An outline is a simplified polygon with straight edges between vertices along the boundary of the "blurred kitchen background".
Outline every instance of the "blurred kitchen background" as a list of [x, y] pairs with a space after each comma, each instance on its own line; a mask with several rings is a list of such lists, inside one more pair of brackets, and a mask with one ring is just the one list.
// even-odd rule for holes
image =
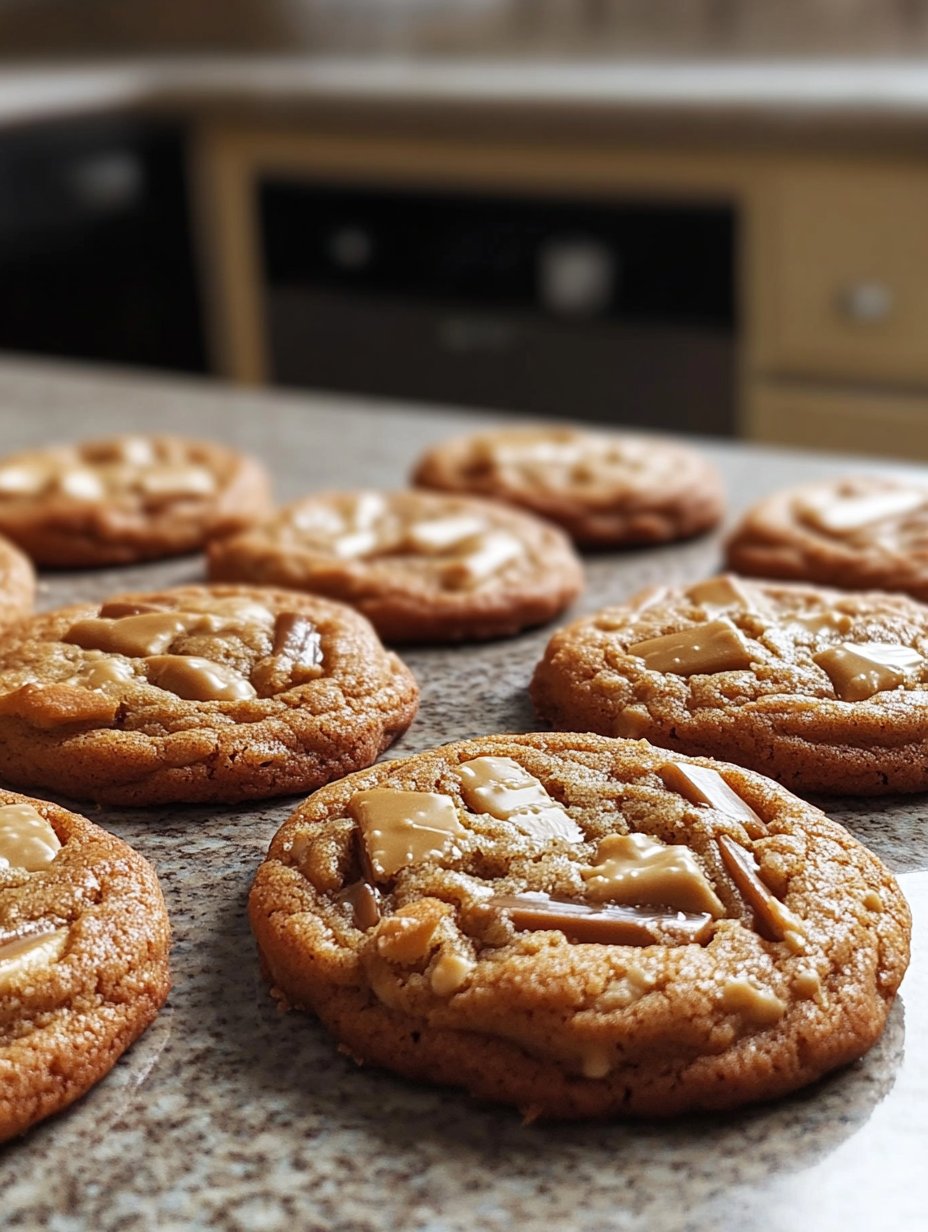
[[175, 370], [238, 382], [347, 392], [928, 459], [928, 0], [223, 0], [0, 0], [0, 351]]

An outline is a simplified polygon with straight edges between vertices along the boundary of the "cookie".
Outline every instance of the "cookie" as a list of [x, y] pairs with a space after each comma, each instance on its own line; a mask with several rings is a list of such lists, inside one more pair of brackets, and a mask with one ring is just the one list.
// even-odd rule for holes
[[680, 588], [657, 588], [571, 624], [554, 635], [534, 673], [530, 691], [539, 714], [558, 728], [636, 737], [688, 753], [720, 757], [759, 770], [798, 791], [869, 795], [928, 790], [928, 608], [904, 597], [877, 592], [849, 593], [778, 583], [761, 584], [726, 575]]
[[100, 605], [85, 604], [42, 614], [14, 626], [0, 648], [0, 777], [12, 785], [43, 787], [79, 799], [128, 805], [180, 802], [238, 801], [306, 791], [370, 763], [409, 725], [417, 709], [418, 689], [410, 672], [395, 655], [385, 650], [367, 620], [349, 608], [320, 598], [259, 588], [190, 586], [151, 594], [127, 594]]
[[38, 565], [50, 567], [93, 567], [167, 557], [201, 549], [207, 538], [241, 528], [269, 510], [268, 479], [258, 462], [222, 445], [170, 436], [128, 436], [23, 451], [0, 459], [0, 531], [20, 546]]
[[708, 461], [693, 449], [661, 438], [581, 430], [575, 428], [537, 425], [499, 429], [445, 442], [427, 451], [414, 469], [413, 483], [427, 488], [484, 495], [528, 509], [560, 525], [578, 544], [594, 547], [655, 543], [687, 538], [716, 526], [725, 510], [721, 478]]
[[12, 543], [0, 536], [0, 626], [29, 613], [32, 609], [35, 595], [36, 583], [35, 573], [31, 563]]
[[73, 1102], [101, 1078], [154, 1018], [169, 992], [169, 924], [158, 881], [150, 865], [127, 844], [78, 815], [47, 802], [0, 791], [0, 1141], [8, 1139]]
[[507, 635], [551, 619], [576, 597], [583, 585], [582, 567], [567, 539], [557, 528], [527, 514], [476, 498], [407, 491], [321, 492], [290, 505], [267, 522], [210, 545], [208, 574], [214, 579], [276, 584], [327, 595], [360, 609], [385, 640], [393, 643], [479, 639]]
[[867, 476], [819, 482], [776, 493], [757, 504], [739, 523], [726, 545], [727, 561], [731, 569], [750, 575], [810, 581], [850, 589], [881, 589], [906, 592], [923, 601], [928, 601], [928, 487], [908, 480]]
[[263, 966], [280, 1003], [316, 1014], [351, 1056], [415, 1078], [461, 1087], [478, 1097], [516, 1104], [527, 1117], [659, 1116], [735, 1106], [782, 1095], [859, 1056], [878, 1038], [908, 961], [910, 916], [898, 885], [879, 860], [824, 814], [763, 777], [726, 764], [692, 760], [639, 742], [588, 735], [487, 736], [352, 775], [309, 798], [280, 829], [250, 891], [249, 912]]

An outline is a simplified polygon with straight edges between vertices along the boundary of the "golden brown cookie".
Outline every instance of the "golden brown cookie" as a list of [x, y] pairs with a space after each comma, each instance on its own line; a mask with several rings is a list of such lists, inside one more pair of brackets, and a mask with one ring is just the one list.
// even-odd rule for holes
[[220, 444], [169, 436], [126, 436], [29, 450], [0, 458], [0, 531], [18, 544], [38, 565], [52, 567], [91, 567], [165, 557], [201, 549], [207, 538], [241, 528], [269, 510], [269, 482], [263, 468], [252, 459]]
[[866, 476], [818, 482], [779, 492], [761, 501], [745, 515], [727, 542], [727, 565], [741, 573], [764, 577], [804, 580], [851, 589], [880, 589], [906, 592], [923, 601], [928, 600], [928, 487], [909, 480]]
[[507, 427], [445, 442], [427, 451], [416, 465], [412, 479], [417, 485], [446, 491], [475, 493], [524, 507], [559, 524], [579, 544], [596, 547], [663, 542], [689, 537], [716, 526], [725, 510], [721, 478], [708, 461], [695, 450], [663, 438], [591, 431], [568, 427], [535, 425]]
[[410, 491], [388, 492], [321, 492], [288, 506], [269, 521], [209, 545], [209, 572], [212, 579], [282, 585], [334, 597], [361, 610], [387, 642], [452, 641], [503, 636], [552, 618], [577, 596], [583, 584], [582, 567], [567, 538], [557, 528], [527, 514], [476, 498]]
[[42, 786], [81, 799], [132, 805], [172, 802], [235, 801], [306, 791], [372, 762], [409, 725], [417, 709], [418, 689], [410, 672], [395, 655], [385, 650], [368, 622], [350, 608], [319, 598], [258, 587], [193, 587], [122, 596], [101, 605], [83, 605], [43, 614], [21, 623], [6, 635], [0, 655], [0, 775], [10, 784]]
[[878, 1038], [909, 958], [910, 914], [896, 882], [880, 861], [825, 815], [760, 775], [720, 763], [699, 762], [637, 742], [584, 735], [487, 736], [358, 773], [315, 794], [282, 826], [255, 878], [249, 914], [273, 993], [284, 1005], [314, 1011], [354, 1058], [519, 1106], [528, 1118], [671, 1114], [735, 1106], [784, 1094], [859, 1056]]
[[928, 790], [928, 609], [904, 597], [875, 592], [855, 594], [775, 583], [763, 584], [728, 575], [678, 588], [658, 588], [571, 624], [554, 635], [534, 673], [530, 693], [540, 714], [559, 728], [637, 737], [689, 753], [720, 757], [762, 771], [795, 790], [869, 795]]
[[158, 881], [150, 865], [125, 843], [79, 816], [47, 802], [0, 791], [0, 1142], [72, 1103], [110, 1070], [119, 1057], [153, 1020], [169, 992], [169, 924]]
[[0, 536], [0, 625], [4, 625], [31, 612], [35, 596], [36, 582], [35, 573], [31, 563], [13, 544]]

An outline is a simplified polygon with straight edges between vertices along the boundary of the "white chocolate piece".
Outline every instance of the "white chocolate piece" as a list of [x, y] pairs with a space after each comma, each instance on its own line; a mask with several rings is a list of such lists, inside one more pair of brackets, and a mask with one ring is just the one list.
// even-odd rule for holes
[[380, 538], [374, 531], [360, 530], [346, 533], [335, 538], [332, 543], [332, 549], [336, 556], [343, 559], [359, 558], [375, 551], [380, 545]]
[[447, 517], [417, 522], [409, 526], [406, 533], [406, 538], [412, 550], [427, 553], [440, 553], [486, 531], [486, 524], [483, 519], [470, 515], [453, 515]]
[[106, 489], [104, 482], [97, 472], [89, 468], [75, 467], [62, 471], [57, 477], [56, 487], [64, 495], [76, 500], [99, 500], [104, 496]]
[[443, 571], [443, 580], [447, 585], [460, 588], [476, 586], [501, 570], [504, 566], [524, 555], [523, 544], [514, 536], [500, 530], [476, 536], [465, 554], [449, 563]]
[[47, 479], [45, 468], [35, 466], [12, 464], [0, 469], [0, 495], [7, 496], [21, 496], [38, 494], [45, 486]]
[[808, 520], [827, 532], [838, 534], [845, 534], [888, 518], [911, 512], [928, 501], [928, 493], [913, 489], [854, 496], [829, 496], [803, 502], [801, 510]]
[[204, 467], [191, 465], [187, 466], [154, 467], [142, 471], [137, 480], [136, 485], [140, 491], [149, 496], [164, 497], [209, 495], [216, 491], [216, 479], [212, 472]]

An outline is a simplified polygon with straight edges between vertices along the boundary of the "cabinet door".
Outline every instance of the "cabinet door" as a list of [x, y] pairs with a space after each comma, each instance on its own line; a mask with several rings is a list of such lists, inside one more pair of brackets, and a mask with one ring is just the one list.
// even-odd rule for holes
[[860, 165], [817, 169], [808, 164], [792, 164], [771, 177], [766, 200], [760, 201], [754, 329], [752, 333], [752, 366], [761, 372], [877, 380], [899, 383], [928, 381], [928, 171], [893, 169], [861, 161]]
[[928, 396], [922, 397], [827, 390], [799, 386], [758, 384], [748, 391], [744, 435], [757, 441], [822, 449], [834, 452], [848, 451], [912, 461], [928, 459]]

